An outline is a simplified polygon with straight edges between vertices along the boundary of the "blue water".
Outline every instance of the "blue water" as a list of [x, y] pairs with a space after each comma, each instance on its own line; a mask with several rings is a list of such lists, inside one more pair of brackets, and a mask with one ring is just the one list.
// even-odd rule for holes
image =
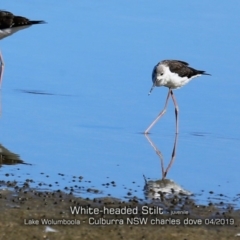
[[[195, 79], [182, 89], [174, 91], [180, 110], [180, 131], [175, 161], [167, 176], [191, 192], [198, 193], [202, 190], [225, 194], [233, 199], [239, 193], [240, 117], [239, 93], [240, 83], [239, 55], [240, 37], [237, 30], [240, 26], [240, 2], [218, 4], [204, 0], [197, 3], [190, 1], [175, 3], [154, 1], [150, 4], [143, 1], [123, 1], [119, 3], [108, 1], [76, 1], [59, 2], [57, 6], [52, 3], [44, 4], [41, 0], [31, 3], [27, 1], [3, 3], [1, 8], [37, 20], [45, 20], [47, 24], [34, 26], [1, 41], [1, 48], [6, 66], [1, 94], [0, 142], [3, 146], [20, 155], [21, 159], [33, 165], [4, 166], [0, 169], [1, 179], [12, 179], [21, 180], [31, 178], [38, 182], [53, 183], [57, 180], [57, 187], [72, 185], [72, 176], [83, 176], [87, 187], [93, 187], [101, 189], [103, 193], [122, 198], [131, 189], [137, 189], [135, 195], [143, 198], [144, 176], [154, 180], [161, 179], [161, 165], [158, 157], [142, 133], [157, 115], [163, 107], [168, 90], [164, 88], [157, 88], [148, 96], [151, 85], [151, 70], [158, 61], [165, 59], [180, 59], [188, 62], [195, 68], [213, 74]], [[175, 133], [174, 105], [170, 103], [166, 114], [151, 131], [151, 138], [162, 153], [166, 166], [171, 157]], [[116, 181], [116, 187], [104, 188], [103, 183]], [[9, 177], [4, 176], [10, 172], [14, 175]], [[34, 91], [41, 94], [25, 93]], [[57, 174], [65, 174], [64, 178]]]

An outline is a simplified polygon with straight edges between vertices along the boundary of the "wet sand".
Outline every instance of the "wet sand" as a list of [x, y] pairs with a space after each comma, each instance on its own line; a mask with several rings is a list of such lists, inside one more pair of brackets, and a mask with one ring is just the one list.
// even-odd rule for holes
[[[174, 201], [171, 198], [165, 206], [157, 204], [156, 201], [145, 203], [137, 199], [130, 199], [124, 202], [120, 200], [112, 198], [104, 198], [84, 199], [79, 197], [75, 197], [72, 192], [66, 193], [59, 191], [37, 191], [30, 188], [25, 183], [20, 188], [16, 182], [5, 182], [6, 186], [11, 186], [11, 191], [7, 188], [0, 190], [0, 239], [110, 239], [205, 239], [239, 239], [235, 234], [240, 234], [240, 211], [226, 205], [220, 208], [212, 204], [209, 206], [203, 206], [197, 205], [189, 197], [183, 196]], [[74, 207], [80, 212], [73, 214], [70, 209]]]

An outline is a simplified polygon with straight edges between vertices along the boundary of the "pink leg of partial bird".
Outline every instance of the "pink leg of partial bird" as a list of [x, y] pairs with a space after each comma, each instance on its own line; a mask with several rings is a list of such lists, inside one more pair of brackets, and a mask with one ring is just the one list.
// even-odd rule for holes
[[150, 130], [156, 123], [165, 113], [167, 108], [168, 101], [172, 90], [170, 88], [169, 90], [166, 101], [164, 108], [159, 114], [157, 117], [150, 125], [146, 130], [144, 133], [144, 134], [148, 134]]
[[1, 90], [2, 80], [4, 69], [4, 63], [3, 58], [1, 52], [0, 53], [0, 65], [1, 63], [0, 70], [0, 88]]
[[176, 122], [176, 134], [178, 134], [178, 118], [179, 108], [176, 100], [172, 90], [170, 90], [172, 99], [173, 99], [174, 104], [175, 108], [175, 112]]

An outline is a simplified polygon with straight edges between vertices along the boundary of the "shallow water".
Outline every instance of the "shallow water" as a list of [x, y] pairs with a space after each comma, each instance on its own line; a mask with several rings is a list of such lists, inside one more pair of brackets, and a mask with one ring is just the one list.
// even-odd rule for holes
[[[240, 25], [239, 16], [240, 3], [215, 5], [206, 1], [172, 6], [167, 2], [163, 3], [118, 5], [107, 0], [104, 4], [74, 1], [70, 4], [59, 3], [58, 8], [50, 4], [46, 7], [40, 2], [33, 4], [25, 3], [29, 8], [23, 8], [23, 3], [5, 3], [2, 8], [30, 18], [47, 20], [48, 24], [30, 28], [0, 42], [6, 66], [1, 95], [0, 141], [3, 146], [20, 155], [20, 158], [30, 165], [1, 166], [1, 179], [23, 180], [30, 178], [37, 182], [55, 183], [53, 187], [61, 188], [75, 184], [73, 177], [83, 176], [83, 185], [90, 188], [96, 188], [115, 197], [123, 197], [130, 191], [139, 198], [144, 198], [144, 175], [151, 180], [159, 180], [162, 176], [160, 160], [146, 138], [142, 133], [163, 107], [167, 93], [167, 88], [156, 88], [149, 97], [147, 94], [151, 86], [151, 72], [154, 65], [162, 59], [181, 59], [188, 62], [195, 68], [209, 72], [212, 76], [205, 76], [196, 79], [183, 88], [174, 92], [180, 108], [180, 128], [175, 161], [167, 176], [188, 191], [195, 193], [214, 191], [234, 200], [239, 192], [239, 168], [240, 140], [239, 123], [240, 119], [239, 90], [239, 36], [236, 32]], [[175, 135], [175, 121], [173, 104], [170, 103], [166, 114], [151, 131], [150, 137], [163, 155], [165, 168], [171, 158]], [[115, 181], [116, 186], [103, 185]], [[207, 201], [204, 193], [199, 201]], [[67, 11], [71, 17], [63, 18]], [[5, 177], [6, 172], [13, 174]]]

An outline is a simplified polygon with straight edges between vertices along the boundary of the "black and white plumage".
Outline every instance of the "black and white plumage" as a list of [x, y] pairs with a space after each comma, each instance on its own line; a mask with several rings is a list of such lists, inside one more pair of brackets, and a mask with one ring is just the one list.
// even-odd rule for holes
[[[24, 17], [20, 16], [16, 16], [11, 13], [12, 12], [4, 11], [0, 10], [0, 40], [13, 34], [18, 31], [29, 27], [32, 25], [36, 24], [40, 24], [45, 23], [44, 21], [40, 20], [38, 20], [32, 21]], [[4, 68], [4, 64], [1, 52], [0, 55], [0, 65], [1, 63], [0, 70], [0, 85], [1, 87], [3, 72]]]
[[201, 70], [197, 70], [189, 66], [189, 64], [183, 61], [175, 60], [164, 60], [160, 62], [154, 67], [152, 74], [152, 79], [153, 85], [151, 89], [150, 90], [149, 94], [151, 93], [155, 86], [159, 87], [164, 86], [169, 88], [169, 90], [164, 108], [159, 114], [155, 120], [149, 126], [144, 133], [148, 134], [150, 130], [166, 111], [168, 102], [170, 96], [172, 97], [175, 108], [176, 124], [176, 133], [178, 133], [178, 107], [177, 102], [173, 94], [173, 89], [177, 89], [183, 86], [193, 79], [194, 78], [203, 75], [211, 75]]

